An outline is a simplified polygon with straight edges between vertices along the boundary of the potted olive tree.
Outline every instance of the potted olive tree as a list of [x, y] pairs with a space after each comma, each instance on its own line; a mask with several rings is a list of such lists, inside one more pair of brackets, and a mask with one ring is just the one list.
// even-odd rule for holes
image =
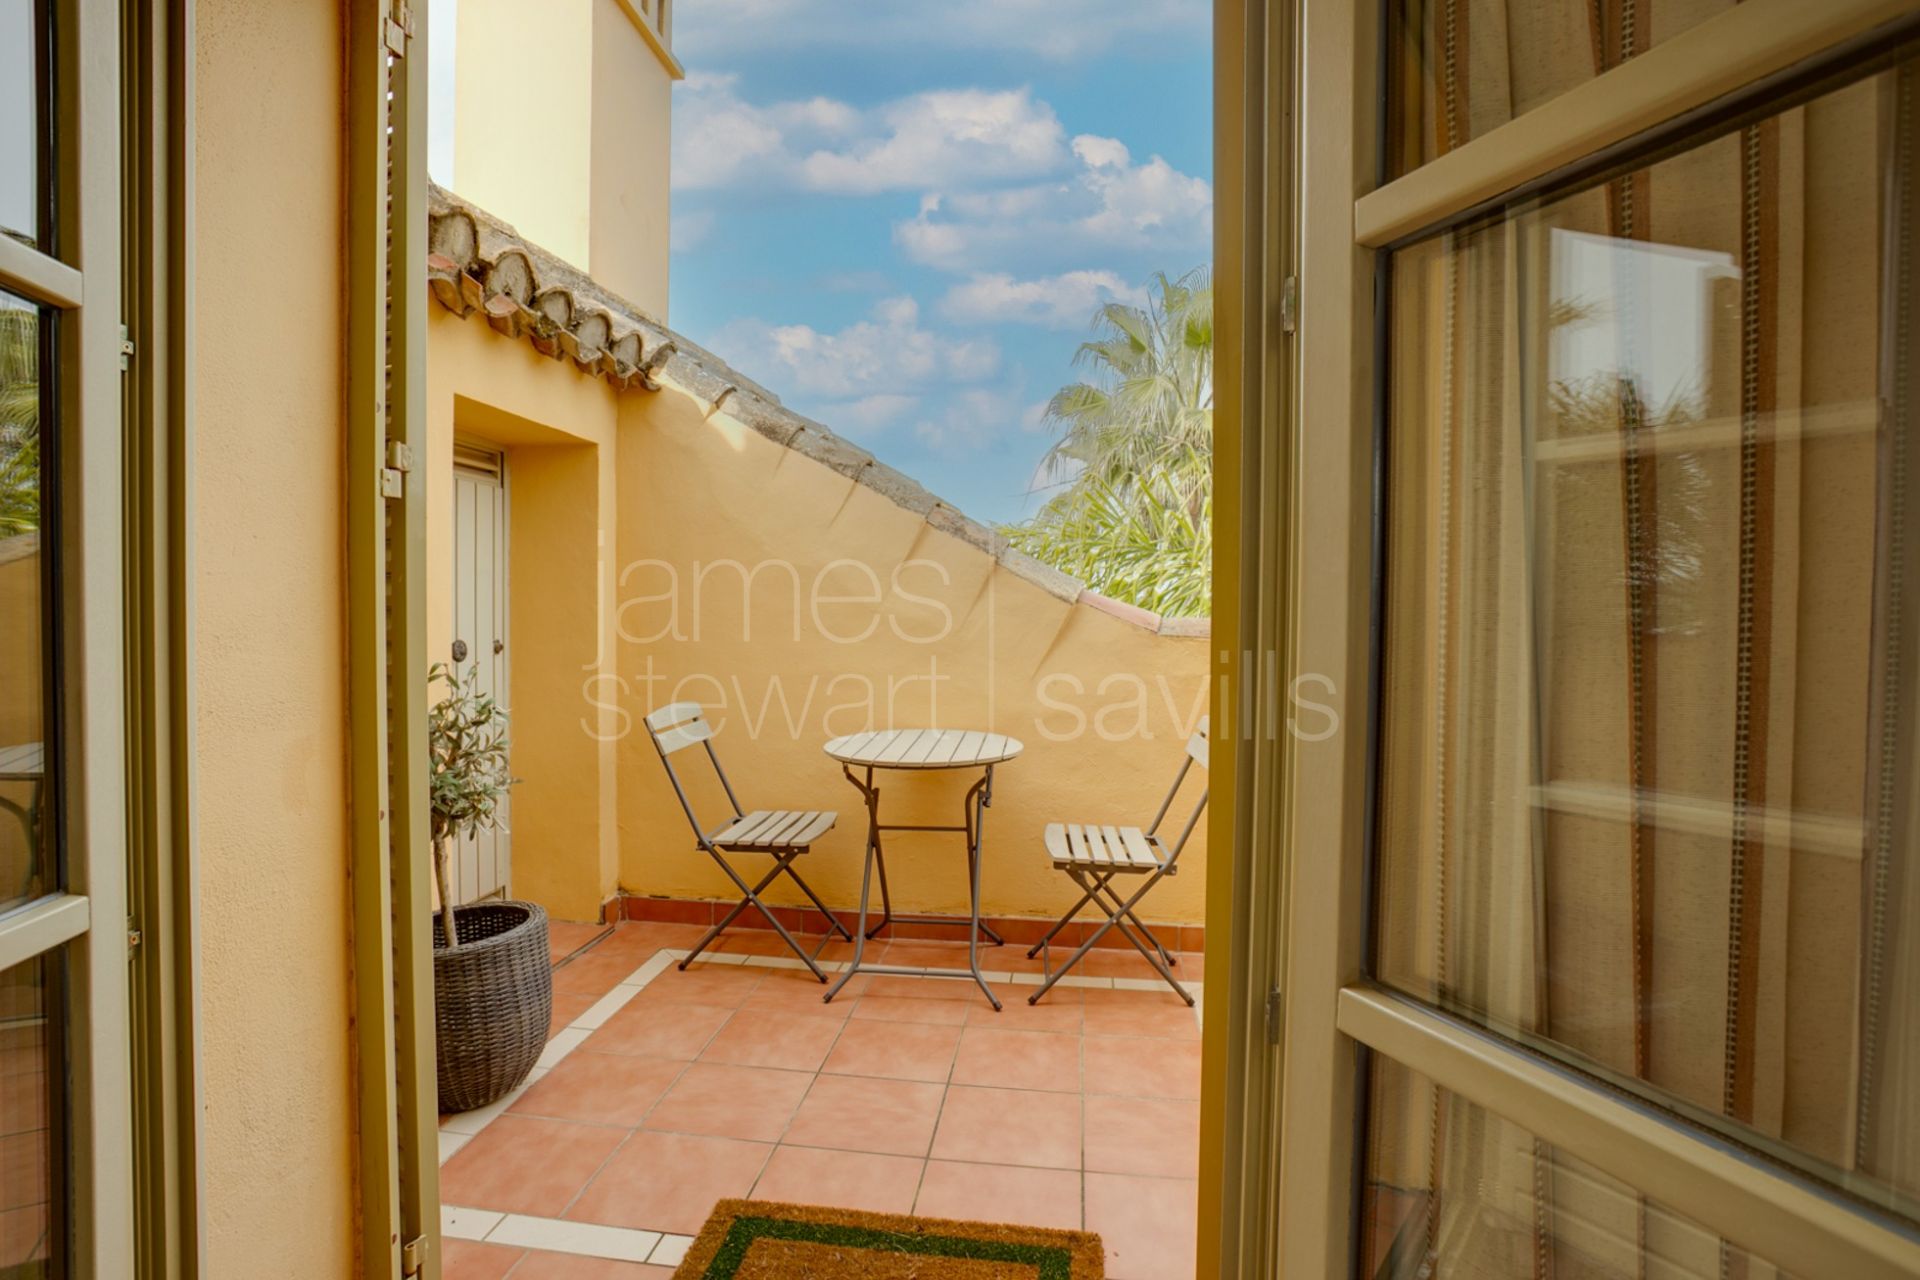
[[477, 683], [477, 665], [463, 676], [437, 663], [429, 672], [429, 684], [444, 683], [448, 692], [428, 713], [432, 855], [441, 910], [436, 914], [434, 952], [439, 1107], [444, 1113], [471, 1110], [499, 1099], [526, 1079], [544, 1047], [551, 1020], [552, 988], [546, 915], [540, 906], [527, 902], [492, 900], [454, 907], [449, 866], [454, 844], [480, 830], [500, 826], [500, 800], [515, 781], [508, 773], [508, 715]]

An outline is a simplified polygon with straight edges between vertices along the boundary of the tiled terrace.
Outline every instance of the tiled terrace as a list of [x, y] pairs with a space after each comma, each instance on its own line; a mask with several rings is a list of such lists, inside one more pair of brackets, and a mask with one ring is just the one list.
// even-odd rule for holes
[[[831, 1005], [771, 933], [737, 932], [683, 973], [673, 963], [701, 931], [692, 926], [628, 922], [611, 931], [556, 925], [557, 954], [596, 937], [556, 968], [554, 1034], [533, 1080], [502, 1104], [442, 1121], [447, 1280], [666, 1277], [718, 1198], [742, 1196], [932, 1216], [1087, 1228], [1103, 1234], [1112, 1280], [1193, 1277], [1199, 1066], [1199, 1020], [1133, 955], [1094, 953], [1085, 976], [1027, 1006], [1039, 966], [1012, 943], [982, 957], [1006, 1009], [997, 1015], [970, 983], [863, 974]], [[937, 967], [956, 963], [962, 944], [903, 940], [885, 945], [885, 964]], [[1201, 980], [1201, 956], [1181, 957], [1182, 980]], [[852, 949], [840, 943], [823, 958], [841, 961]]]

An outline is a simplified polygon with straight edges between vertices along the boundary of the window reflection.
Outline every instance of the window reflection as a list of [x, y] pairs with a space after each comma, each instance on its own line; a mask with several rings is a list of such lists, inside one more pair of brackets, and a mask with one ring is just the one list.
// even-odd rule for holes
[[46, 77], [46, 0], [0, 0], [0, 233], [32, 246], [46, 247], [42, 199], [47, 187], [46, 155], [51, 114], [49, 107], [51, 86]]
[[1910, 63], [1638, 171], [1396, 252], [1392, 264], [1391, 430], [1377, 971], [1387, 981], [1658, 1099], [1898, 1212], [1920, 1217], [1920, 711], [1920, 499], [1914, 493], [1916, 335], [1911, 317], [1920, 267], [1920, 91]]
[[0, 912], [49, 888], [50, 810], [46, 781], [45, 716], [47, 698], [42, 521], [41, 357], [43, 313], [0, 293]]

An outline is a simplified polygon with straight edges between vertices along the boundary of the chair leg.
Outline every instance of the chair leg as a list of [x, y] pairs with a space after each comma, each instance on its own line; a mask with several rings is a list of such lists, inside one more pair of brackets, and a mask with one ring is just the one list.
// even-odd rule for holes
[[[1077, 916], [1088, 903], [1094, 900], [1096, 890], [1088, 889], [1083, 894], [1080, 900], [1062, 916], [1028, 952], [1027, 957], [1031, 959], [1037, 956], [1058, 933]], [[1097, 878], [1095, 889], [1103, 887], [1113, 874], [1108, 872], [1106, 876]]]
[[1162, 960], [1169, 966], [1177, 965], [1178, 959], [1167, 950], [1157, 937], [1131, 909], [1123, 906], [1118, 894], [1113, 892], [1107, 883], [1113, 878], [1109, 875], [1098, 887], [1106, 890], [1111, 900], [1138, 932], [1150, 941], [1159, 953]]
[[775, 866], [752, 888], [716, 851], [709, 849], [710, 854], [743, 893], [743, 897], [720, 921], [716, 922], [679, 963], [678, 968], [684, 970], [750, 905], [758, 909], [768, 923], [821, 983], [829, 980], [814, 960], [775, 916], [772, 910], [758, 896], [781, 874], [789, 869], [789, 864], [798, 854], [797, 850], [776, 857]]
[[852, 935], [804, 880], [790, 866], [782, 865], [787, 874], [826, 919], [829, 925], [829, 939], [835, 932], [848, 941], [852, 941]]
[[1047, 975], [1043, 985], [1027, 1000], [1030, 1005], [1035, 1004], [1093, 948], [1109, 929], [1119, 927], [1122, 936], [1138, 949], [1163, 980], [1191, 1007], [1194, 999], [1172, 975], [1169, 968], [1141, 942], [1122, 921], [1132, 915], [1134, 907], [1166, 873], [1164, 868], [1155, 872], [1128, 898], [1122, 900], [1114, 893], [1118, 908], [1112, 907], [1096, 892], [1097, 886], [1091, 883], [1092, 877], [1076, 867], [1067, 872], [1086, 893], [1107, 915], [1107, 920], [1098, 926], [1060, 968]]

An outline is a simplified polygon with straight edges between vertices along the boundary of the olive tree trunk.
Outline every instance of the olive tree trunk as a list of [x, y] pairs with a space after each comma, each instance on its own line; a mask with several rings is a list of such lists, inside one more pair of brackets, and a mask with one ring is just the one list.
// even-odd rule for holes
[[450, 836], [443, 836], [433, 841], [433, 857], [438, 892], [441, 906], [442, 925], [446, 946], [449, 950], [457, 948], [458, 942], [449, 871], [450, 857]]

